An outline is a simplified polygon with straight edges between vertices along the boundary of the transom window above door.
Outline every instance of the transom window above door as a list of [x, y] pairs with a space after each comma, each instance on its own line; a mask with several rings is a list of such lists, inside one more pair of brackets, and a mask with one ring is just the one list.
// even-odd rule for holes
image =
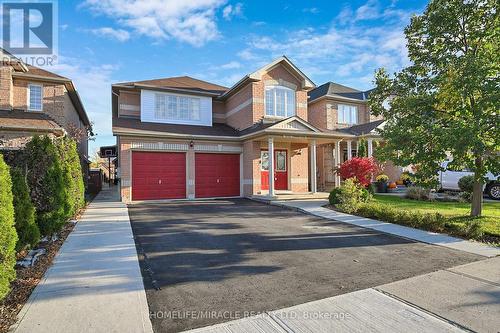
[[351, 105], [338, 104], [338, 123], [341, 124], [357, 124], [358, 122], [358, 110], [357, 106]]
[[281, 117], [290, 117], [295, 115], [295, 106], [296, 102], [295, 97], [295, 91], [289, 88], [281, 86], [269, 86], [265, 88], [265, 108], [266, 116]]

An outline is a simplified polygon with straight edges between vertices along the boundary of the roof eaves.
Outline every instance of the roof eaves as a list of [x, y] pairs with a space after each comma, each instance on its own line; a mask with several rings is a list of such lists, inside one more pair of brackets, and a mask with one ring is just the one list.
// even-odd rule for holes
[[[151, 90], [170, 92], [186, 93], [206, 96], [217, 97], [222, 96], [220, 95], [222, 94], [213, 92], [200, 90], [195, 90], [187, 88], [186, 89], [182, 88], [165, 87], [161, 87], [149, 85], [139, 84], [134, 84], [131, 86], [124, 86], [122, 87], [129, 88], [133, 88]], [[117, 85], [113, 85], [113, 87], [121, 87], [123, 86]]]
[[342, 100], [356, 102], [361, 103], [365, 103], [368, 101], [366, 100], [356, 99], [350, 98], [343, 96], [335, 94], [327, 94], [318, 97], [312, 100], [309, 100], [308, 103], [316, 102], [322, 99], [329, 98], [334, 99], [338, 99]]

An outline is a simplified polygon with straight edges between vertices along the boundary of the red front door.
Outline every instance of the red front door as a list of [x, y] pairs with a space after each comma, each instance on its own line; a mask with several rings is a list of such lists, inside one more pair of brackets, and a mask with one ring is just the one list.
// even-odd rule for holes
[[142, 152], [132, 152], [132, 200], [178, 199], [186, 197], [186, 153]]
[[195, 194], [196, 198], [218, 197], [225, 197], [240, 196], [240, 154], [195, 153]]
[[[287, 150], [274, 150], [274, 186], [275, 190], [288, 190], [288, 167]], [[262, 190], [269, 190], [269, 155], [267, 150], [261, 150], [261, 186]]]

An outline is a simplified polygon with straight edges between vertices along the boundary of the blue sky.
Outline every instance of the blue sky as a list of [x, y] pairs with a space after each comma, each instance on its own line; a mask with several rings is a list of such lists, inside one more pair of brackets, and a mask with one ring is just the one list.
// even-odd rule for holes
[[59, 1], [59, 64], [48, 69], [73, 79], [93, 122], [97, 137], [90, 147], [90, 155], [97, 147], [115, 143], [111, 130], [111, 98], [110, 87], [112, 83], [173, 76], [188, 75], [230, 87], [246, 74], [281, 55], [286, 55], [318, 85], [331, 80], [360, 89], [371, 89], [374, 70], [382, 66], [393, 72], [408, 64], [403, 29], [409, 22], [411, 15], [422, 11], [428, 1], [378, 0], [344, 1], [288, 1], [166, 0], [82, 0], [78, 1]]

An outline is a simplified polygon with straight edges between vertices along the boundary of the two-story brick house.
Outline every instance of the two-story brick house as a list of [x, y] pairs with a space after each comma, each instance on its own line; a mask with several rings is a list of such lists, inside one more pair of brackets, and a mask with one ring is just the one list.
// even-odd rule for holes
[[[308, 108], [309, 122], [324, 132], [339, 131], [356, 137], [345, 137], [338, 145], [330, 144], [318, 147], [318, 163], [317, 174], [318, 190], [329, 190], [339, 183], [338, 175], [333, 170], [341, 163], [357, 155], [358, 143], [362, 137], [368, 143], [368, 155], [372, 156], [375, 144], [381, 139], [376, 130], [384, 124], [383, 118], [372, 115], [367, 104], [370, 91], [361, 91], [332, 82], [328, 82], [309, 92]], [[394, 181], [398, 179], [401, 173], [401, 168], [396, 167], [389, 162], [384, 164], [382, 172], [388, 175], [390, 179]]]
[[82, 161], [82, 165], [86, 170], [88, 159], [88, 130], [92, 126], [73, 82], [69, 79], [51, 72], [24, 63], [0, 48], [0, 150], [13, 150], [21, 148], [35, 135], [46, 135], [57, 137], [77, 132], [79, 139], [78, 148]]
[[324, 126], [308, 105], [308, 94], [315, 91], [316, 85], [291, 62], [283, 56], [245, 77], [229, 88], [188, 77], [180, 77], [113, 84], [112, 89], [113, 130], [119, 149], [119, 172], [121, 179], [121, 195], [123, 201], [244, 196], [263, 194], [273, 196], [278, 190], [298, 193], [317, 192], [317, 177], [310, 170], [323, 171], [320, 154], [323, 147], [338, 146], [345, 140], [356, 140], [357, 136], [343, 128]]

